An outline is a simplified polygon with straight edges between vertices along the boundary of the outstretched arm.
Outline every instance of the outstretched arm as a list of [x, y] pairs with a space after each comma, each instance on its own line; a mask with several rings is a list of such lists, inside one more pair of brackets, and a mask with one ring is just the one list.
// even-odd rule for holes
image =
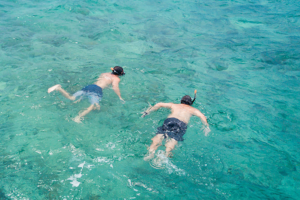
[[209, 123], [208, 125], [206, 117], [199, 111], [199, 110], [195, 109], [193, 114], [201, 119], [202, 123], [206, 126], [202, 128], [204, 129], [203, 130], [205, 134], [206, 137], [210, 131], [211, 131], [209, 127]]
[[151, 107], [147, 109], [144, 113], [142, 117], [143, 117], [147, 115], [151, 113], [149, 112], [155, 111], [162, 107], [169, 108], [171, 108], [172, 104], [173, 103], [158, 103], [152, 107], [150, 106]]
[[120, 79], [119, 78], [115, 78], [112, 83], [112, 86], [115, 93], [119, 96], [120, 100], [124, 101], [121, 96], [119, 86]]
[[208, 122], [207, 124], [207, 119], [206, 118], [199, 110], [195, 109], [193, 114], [201, 119], [201, 120], [204, 125], [209, 126]]

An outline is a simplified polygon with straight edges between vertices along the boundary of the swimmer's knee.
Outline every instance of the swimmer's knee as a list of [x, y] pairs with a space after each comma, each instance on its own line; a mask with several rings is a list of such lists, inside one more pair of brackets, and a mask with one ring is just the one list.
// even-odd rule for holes
[[175, 145], [165, 144], [166, 150], [169, 149], [169, 151], [173, 150], [175, 147]]
[[166, 148], [166, 152], [169, 152], [173, 150], [173, 148], [167, 147]]
[[161, 143], [163, 139], [163, 135], [161, 134], [159, 134], [157, 135], [151, 139], [152, 141], [157, 143]]
[[157, 139], [152, 139], [153, 144], [156, 145], [160, 145], [161, 143], [161, 141]]
[[171, 149], [169, 151], [173, 150], [175, 147], [177, 143], [177, 141], [170, 141], [165, 144], [166, 149]]
[[168, 153], [175, 149], [175, 146], [167, 146], [166, 144], [166, 152], [168, 156]]

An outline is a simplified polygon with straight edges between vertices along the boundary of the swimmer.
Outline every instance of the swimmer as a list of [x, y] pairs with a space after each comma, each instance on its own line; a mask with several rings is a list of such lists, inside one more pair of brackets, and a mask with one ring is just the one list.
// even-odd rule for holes
[[93, 110], [100, 110], [100, 107], [99, 102], [101, 99], [103, 95], [102, 94], [102, 90], [110, 85], [112, 85], [112, 87], [114, 91], [118, 96], [122, 102], [126, 102], [122, 99], [119, 87], [120, 78], [119, 77], [123, 75], [125, 75], [123, 68], [119, 66], [114, 66], [116, 67], [112, 68], [111, 67], [112, 73], [102, 73], [94, 84], [86, 86], [72, 95], [71, 95], [62, 88], [60, 84], [55, 85], [51, 87], [48, 89], [48, 93], [50, 93], [54, 91], [58, 91], [65, 97], [71, 100], [75, 103], [79, 102], [83, 97], [88, 97], [91, 104], [87, 109], [80, 113], [74, 119], [75, 122], [80, 123], [83, 118], [86, 115]]
[[208, 125], [206, 117], [197, 109], [192, 107], [192, 105], [196, 98], [196, 89], [195, 92], [195, 96], [193, 100], [190, 96], [187, 95], [181, 98], [181, 104], [167, 103], [158, 103], [152, 107], [150, 106], [144, 113], [142, 117], [144, 117], [150, 113], [150, 112], [155, 111], [162, 107], [171, 109], [171, 113], [168, 117], [164, 122], [163, 126], [159, 127], [155, 137], [152, 138], [152, 143], [148, 150], [148, 154], [144, 158], [145, 161], [152, 159], [156, 150], [162, 143], [163, 139], [166, 139], [166, 157], [170, 156], [171, 151], [175, 148], [175, 146], [179, 141], [183, 141], [183, 136], [186, 132], [187, 126], [191, 116], [194, 115], [200, 118], [202, 122], [206, 127], [206, 136], [209, 129], [209, 125]]

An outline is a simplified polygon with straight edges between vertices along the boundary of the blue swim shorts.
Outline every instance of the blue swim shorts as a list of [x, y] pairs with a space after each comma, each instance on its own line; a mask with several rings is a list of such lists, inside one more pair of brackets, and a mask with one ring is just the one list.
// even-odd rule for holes
[[102, 90], [102, 88], [94, 84], [93, 85], [89, 85], [85, 87], [73, 94], [73, 95], [76, 99], [79, 98], [80, 100], [85, 97], [88, 97], [90, 103], [93, 104], [99, 103], [99, 101], [101, 101], [103, 95]]
[[176, 140], [177, 141], [184, 141], [183, 136], [185, 133], [187, 129], [187, 124], [181, 121], [176, 118], [167, 118], [164, 122], [163, 126], [157, 128], [158, 132], [155, 134], [163, 134], [166, 139], [167, 136]]

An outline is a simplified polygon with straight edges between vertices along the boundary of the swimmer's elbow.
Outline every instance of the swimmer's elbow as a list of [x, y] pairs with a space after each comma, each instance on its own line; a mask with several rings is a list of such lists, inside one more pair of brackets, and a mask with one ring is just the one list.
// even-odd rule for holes
[[118, 85], [113, 85], [112, 89], [115, 91], [118, 91], [119, 89]]
[[203, 114], [203, 117], [201, 119], [206, 126], [209, 126], [208, 121], [207, 123], [207, 119]]
[[208, 126], [207, 119], [200, 111], [196, 113], [196, 116], [198, 116], [204, 124]]
[[152, 108], [152, 110], [156, 110], [162, 107], [164, 107], [162, 102], [155, 104]]
[[160, 108], [161, 107], [161, 103], [158, 103], [154, 105], [153, 108], [154, 109], [156, 110]]
[[162, 107], [163, 103], [161, 102], [158, 103], [154, 106], [158, 107]]

